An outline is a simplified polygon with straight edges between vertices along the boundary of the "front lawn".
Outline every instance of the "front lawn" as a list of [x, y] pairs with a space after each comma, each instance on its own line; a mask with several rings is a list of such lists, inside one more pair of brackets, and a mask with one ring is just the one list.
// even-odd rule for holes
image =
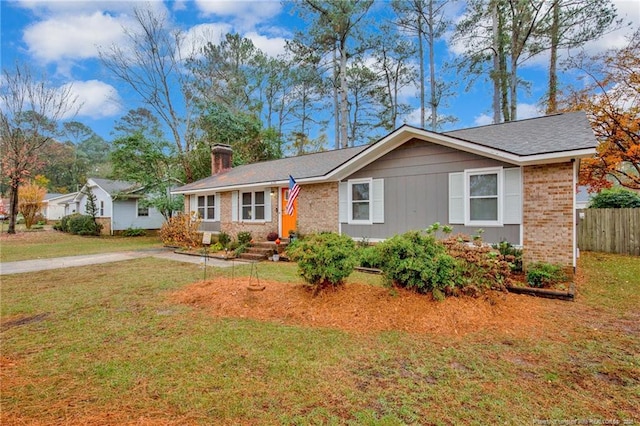
[[[508, 295], [515, 300], [530, 300], [539, 307], [536, 327], [456, 330], [444, 327], [437, 332], [371, 331], [347, 331], [331, 326], [315, 327], [287, 320], [252, 320], [250, 311], [243, 317], [218, 316], [196, 298], [187, 305], [177, 302], [174, 295], [203, 278], [203, 270], [196, 265], [146, 258], [125, 262], [35, 273], [3, 276], [0, 286], [2, 344], [0, 390], [1, 424], [344, 424], [363, 425], [430, 424], [534, 424], [538, 421], [640, 421], [640, 263], [637, 258], [583, 252], [576, 303]], [[260, 263], [259, 278], [299, 285], [294, 264]], [[251, 267], [237, 265], [233, 268], [208, 271], [208, 279], [227, 281], [249, 276]], [[376, 277], [353, 273], [347, 285], [366, 280], [377, 286]], [[246, 292], [246, 286], [238, 286], [237, 292]]]
[[129, 237], [114, 237], [108, 236], [92, 237], [72, 235], [52, 230], [43, 230], [41, 231], [22, 231], [15, 234], [9, 234], [5, 232], [0, 234], [0, 262], [7, 262], [42, 258], [41, 259], [58, 257], [132, 250], [157, 247], [162, 245], [159, 236]]

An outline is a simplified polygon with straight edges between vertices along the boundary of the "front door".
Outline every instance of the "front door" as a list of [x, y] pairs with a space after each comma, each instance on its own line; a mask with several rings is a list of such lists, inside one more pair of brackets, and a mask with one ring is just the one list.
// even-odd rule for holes
[[281, 237], [285, 238], [289, 238], [289, 231], [296, 231], [297, 211], [297, 207], [298, 199], [294, 200], [294, 210], [292, 215], [287, 214], [286, 210], [286, 206], [288, 201], [289, 189], [287, 188], [281, 188], [281, 198], [280, 196], [281, 204], [280, 209], [281, 213], [282, 231]]

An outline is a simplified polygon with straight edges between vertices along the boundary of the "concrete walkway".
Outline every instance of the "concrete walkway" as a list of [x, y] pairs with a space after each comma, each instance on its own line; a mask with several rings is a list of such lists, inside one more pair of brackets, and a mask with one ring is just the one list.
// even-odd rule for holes
[[[148, 257], [154, 257], [169, 260], [199, 264], [203, 264], [203, 258], [199, 256], [184, 255], [175, 253], [170, 249], [163, 249], [158, 249], [107, 253], [73, 256], [45, 259], [39, 259], [11, 262], [6, 262], [0, 263], [0, 275], [4, 275], [33, 272], [55, 269], [90, 265], [116, 262]], [[223, 260], [207, 258], [207, 266], [224, 267], [229, 267], [232, 263]]]

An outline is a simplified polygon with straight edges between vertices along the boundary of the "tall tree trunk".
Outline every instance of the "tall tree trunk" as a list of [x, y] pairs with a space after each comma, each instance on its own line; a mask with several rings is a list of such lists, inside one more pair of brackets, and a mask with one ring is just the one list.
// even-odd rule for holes
[[420, 124], [421, 128], [425, 128], [426, 124], [425, 92], [425, 76], [424, 61], [423, 28], [422, 18], [419, 14], [418, 19], [418, 44], [419, 48], [420, 78], [420, 103], [421, 119]]
[[347, 54], [345, 42], [341, 40], [340, 49], [340, 91], [341, 125], [341, 131], [342, 147], [346, 148], [353, 145], [354, 141], [349, 141], [348, 136], [348, 125], [349, 121], [348, 108], [348, 91], [346, 75], [347, 63]]
[[550, 31], [551, 46], [550, 51], [549, 74], [548, 100], [546, 112], [547, 114], [551, 114], [557, 112], [557, 88], [558, 84], [557, 79], [557, 53], [559, 41], [560, 5], [560, 0], [556, 0], [553, 5], [552, 25]]
[[493, 98], [492, 102], [493, 114], [493, 123], [497, 124], [501, 122], [500, 101], [501, 82], [500, 73], [500, 39], [499, 28], [498, 5], [498, 0], [492, 0], [492, 15], [493, 37], [493, 70], [491, 74], [491, 78], [493, 83]]
[[335, 149], [340, 149], [342, 145], [341, 142], [341, 126], [340, 107], [340, 103], [338, 93], [338, 79], [339, 73], [338, 68], [337, 45], [334, 50], [333, 69], [334, 67], [333, 86], [334, 114], [335, 120], [334, 119], [335, 142]]
[[504, 27], [504, 17], [500, 11], [498, 11], [498, 23], [499, 45], [499, 74], [501, 86], [500, 93], [501, 91], [501, 105], [503, 121], [511, 121], [509, 106], [509, 85], [507, 67], [507, 61], [505, 52]]
[[434, 46], [435, 42], [434, 35], [435, 28], [434, 27], [434, 21], [435, 19], [433, 9], [433, 0], [429, 1], [429, 23], [428, 21], [429, 29], [429, 41], [428, 39], [429, 48], [430, 81], [430, 92], [431, 114], [431, 130], [436, 132], [438, 119], [437, 112], [437, 92], [436, 94], [437, 87], [435, 77], [435, 67]]
[[9, 194], [9, 213], [10, 211], [9, 220], [8, 234], [15, 234], [16, 232], [15, 228], [16, 224], [16, 220], [18, 211], [18, 200], [19, 186], [19, 182], [11, 183]]

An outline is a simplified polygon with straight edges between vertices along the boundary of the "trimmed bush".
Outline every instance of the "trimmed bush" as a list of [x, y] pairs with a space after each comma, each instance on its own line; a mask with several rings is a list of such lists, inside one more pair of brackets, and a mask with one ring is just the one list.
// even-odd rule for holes
[[357, 263], [357, 259], [354, 240], [345, 235], [339, 235], [335, 233], [322, 233], [307, 236], [304, 240], [299, 240], [287, 248], [287, 253], [290, 258], [298, 263], [298, 274], [313, 288], [315, 293], [327, 287], [340, 285], [353, 271]]
[[621, 188], [612, 188], [603, 190], [592, 198], [589, 204], [589, 208], [636, 208], [640, 207], [640, 195], [627, 189]]
[[365, 247], [359, 247], [358, 252], [359, 263], [361, 267], [370, 268], [380, 268], [382, 264], [382, 256], [380, 251], [377, 246], [367, 246]]
[[540, 288], [545, 287], [549, 287], [560, 282], [564, 281], [566, 277], [560, 266], [542, 262], [534, 263], [528, 266], [526, 274], [528, 284], [532, 287]]
[[146, 236], [147, 233], [146, 230], [139, 228], [127, 228], [126, 230], [122, 231], [122, 236], [129, 237]]
[[436, 299], [441, 299], [445, 288], [453, 284], [455, 261], [451, 256], [447, 254], [445, 248], [433, 235], [417, 231], [410, 231], [404, 234], [395, 236], [383, 242], [378, 245], [381, 255], [381, 268], [388, 284], [393, 284], [422, 293], [432, 292]]
[[80, 235], [92, 235], [96, 236], [100, 234], [100, 230], [102, 229], [102, 225], [98, 224], [92, 216], [85, 215], [81, 215], [74, 218], [70, 221], [69, 226], [70, 233]]

